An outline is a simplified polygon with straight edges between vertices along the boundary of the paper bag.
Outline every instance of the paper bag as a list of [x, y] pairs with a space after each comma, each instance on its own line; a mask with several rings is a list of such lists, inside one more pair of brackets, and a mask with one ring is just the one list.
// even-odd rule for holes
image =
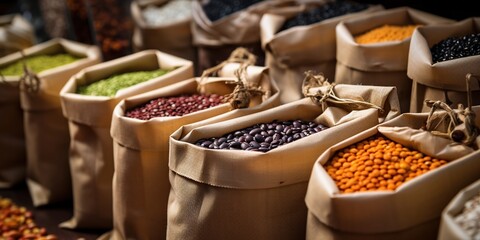
[[[324, 110], [309, 98], [306, 98], [257, 113], [229, 120], [202, 124], [198, 123], [194, 128], [186, 126], [172, 134], [170, 140], [170, 156], [169, 160], [171, 191], [169, 195], [168, 212], [167, 239], [304, 239], [305, 235], [307, 212], [304, 200], [308, 179], [316, 156], [337, 142], [378, 123], [378, 110], [374, 108], [350, 111], [337, 107], [328, 107]], [[290, 120], [294, 119], [311, 120], [316, 119], [330, 128], [266, 152], [206, 149], [193, 144], [200, 139], [218, 136], [259, 123], [266, 123], [275, 120]], [[378, 90], [370, 88], [357, 89], [358, 96], [364, 97], [365, 101], [377, 101], [367, 95], [383, 98], [382, 102], [388, 105], [397, 97], [384, 89], [379, 91], [384, 93], [380, 95], [366, 93]], [[335, 86], [338, 97], [343, 97], [342, 91], [350, 86]]]
[[[432, 64], [432, 55], [430, 49], [433, 45], [449, 37], [458, 37], [479, 32], [480, 24], [480, 18], [468, 18], [458, 22], [447, 24], [426, 26], [417, 28], [412, 37], [409, 51], [408, 60], [407, 75], [413, 80], [410, 112], [424, 112], [428, 111], [428, 107], [424, 105], [424, 100], [438, 100], [448, 103], [453, 107], [460, 103], [467, 105], [466, 83], [465, 78], [467, 73], [475, 75], [480, 75], [480, 70], [478, 67], [480, 63], [480, 56], [472, 56], [445, 61]], [[474, 96], [479, 96], [480, 92], [480, 81], [473, 81], [471, 88]], [[480, 105], [480, 98], [476, 97], [473, 100], [473, 105]]]
[[[438, 231], [438, 225], [433, 222], [438, 221], [442, 211], [454, 195], [462, 188], [478, 179], [478, 175], [480, 151], [475, 147], [470, 147], [419, 129], [426, 124], [428, 113], [404, 113], [398, 117], [362, 132], [336, 144], [327, 150], [319, 157], [314, 165], [310, 179], [305, 201], [308, 207], [310, 216], [307, 225], [307, 239], [323, 239], [318, 236], [330, 236], [326, 239], [382, 239], [388, 238], [397, 239], [435, 239]], [[449, 162], [439, 168], [432, 170], [403, 183], [394, 191], [376, 191], [345, 193], [340, 193], [339, 189], [323, 167], [336, 151], [364, 140], [380, 132], [386, 137], [411, 149], [415, 149], [433, 158], [444, 159]], [[480, 108], [476, 107], [473, 111], [478, 115]], [[480, 122], [477, 117], [476, 121], [477, 127]]]
[[[372, 5], [363, 11], [348, 14], [324, 20], [310, 25], [294, 27], [283, 31], [279, 31], [285, 22], [296, 15], [291, 12], [281, 13], [268, 13], [263, 15], [260, 24], [262, 49], [265, 51], [265, 65], [269, 67], [281, 90], [281, 97], [282, 103], [298, 100], [303, 97], [302, 92], [302, 81], [304, 78], [304, 72], [309, 70], [321, 73], [332, 83], [335, 78], [336, 49], [335, 30], [335, 26], [340, 22], [347, 19], [372, 13], [383, 9], [382, 5]], [[320, 6], [326, 3], [325, 1], [309, 2], [309, 8], [305, 7], [298, 9], [297, 14], [302, 12], [314, 6]], [[301, 6], [306, 3], [296, 0], [296, 4]]]
[[395, 86], [398, 92], [402, 112], [409, 112], [412, 80], [407, 77], [407, 70], [408, 54], [410, 43], [410, 37], [400, 41], [381, 42], [377, 43], [360, 44], [355, 41], [354, 37], [376, 28], [386, 25], [401, 26], [412, 25], [427, 26], [425, 25], [450, 23], [454, 21], [439, 16], [407, 7], [400, 7], [362, 16], [341, 22], [336, 27], [336, 42], [337, 46], [335, 83], [385, 86]]
[[0, 57], [2, 57], [26, 48], [30, 47], [35, 44], [35, 33], [32, 24], [19, 14], [11, 14], [7, 15], [0, 16]]
[[[158, 88], [182, 81], [193, 76], [193, 69], [192, 62], [155, 50], [147, 50], [86, 68], [71, 78], [61, 90], [61, 100], [63, 113], [68, 120], [70, 132], [70, 165], [72, 177], [74, 204], [74, 210], [73, 217], [59, 226], [66, 228], [104, 229], [111, 228], [113, 223], [112, 210], [112, 181], [114, 171], [113, 140], [110, 133], [113, 109], [122, 99]], [[114, 97], [81, 95], [76, 93], [77, 86], [98, 81], [114, 74], [144, 70], [167, 69], [176, 68], [161, 76], [118, 91]]]

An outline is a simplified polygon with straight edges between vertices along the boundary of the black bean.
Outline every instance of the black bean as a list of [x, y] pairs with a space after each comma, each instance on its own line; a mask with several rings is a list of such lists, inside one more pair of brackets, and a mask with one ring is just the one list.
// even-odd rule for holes
[[254, 4], [263, 1], [261, 0], [210, 0], [202, 6], [203, 9], [208, 18], [212, 21], [215, 21], [221, 18], [246, 8]]
[[466, 57], [471, 56], [480, 55], [480, 32], [475, 34], [470, 34], [459, 37], [451, 37], [444, 39], [432, 46], [430, 50], [432, 55], [432, 62], [434, 63]]

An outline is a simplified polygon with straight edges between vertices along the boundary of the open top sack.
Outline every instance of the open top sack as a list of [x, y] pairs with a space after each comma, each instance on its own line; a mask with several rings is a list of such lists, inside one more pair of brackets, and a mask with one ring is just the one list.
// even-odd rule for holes
[[[304, 78], [304, 71], [311, 70], [323, 73], [326, 78], [332, 83], [335, 79], [336, 45], [335, 26], [340, 22], [347, 19], [372, 13], [383, 9], [382, 5], [366, 5], [365, 9], [357, 12], [345, 14], [325, 19], [321, 21], [308, 25], [296, 26], [283, 30], [283, 25], [296, 16], [300, 16], [316, 9], [323, 9], [322, 7], [335, 1], [289, 1], [291, 5], [299, 6], [296, 10], [285, 12], [268, 13], [263, 15], [260, 24], [262, 49], [265, 51], [266, 58], [265, 65], [271, 68], [272, 75], [277, 82], [281, 90], [281, 95], [282, 103], [286, 103], [292, 101], [302, 98], [302, 81]], [[328, 12], [327, 16], [332, 16]], [[342, 2], [349, 3], [347, 0]]]
[[[112, 212], [112, 179], [114, 170], [113, 149], [113, 142], [110, 132], [111, 121], [114, 108], [122, 99], [191, 78], [193, 74], [193, 62], [155, 50], [146, 50], [86, 68], [71, 78], [64, 87], [61, 92], [63, 114], [69, 121], [71, 146], [70, 151], [70, 165], [72, 177], [74, 201], [74, 213], [72, 219], [61, 224], [61, 227], [72, 228], [92, 228], [103, 229], [111, 228], [113, 223]], [[79, 86], [85, 86], [118, 74], [140, 71], [148, 71], [164, 69], [169, 71], [160, 76], [120, 89], [111, 96], [94, 96], [79, 94], [77, 92]], [[115, 88], [111, 86], [98, 89], [102, 90]], [[131, 77], [122, 81], [129, 81], [134, 78]]]
[[[303, 201], [309, 176], [313, 162], [320, 153], [337, 142], [378, 123], [379, 119], [379, 110], [374, 107], [361, 110], [352, 110], [350, 105], [321, 107], [314, 96], [260, 112], [224, 121], [201, 122], [182, 127], [172, 134], [170, 140], [170, 156], [169, 160], [171, 191], [169, 197], [167, 239], [301, 239], [305, 237], [306, 207]], [[393, 103], [392, 109], [398, 110], [398, 101], [394, 88], [373, 87], [358, 89], [356, 86], [357, 98], [362, 98], [367, 102], [383, 103], [380, 108]], [[299, 133], [298, 126], [302, 123], [295, 121], [290, 132], [279, 124], [291, 120], [311, 121], [322, 125], [320, 132], [313, 134]], [[260, 136], [262, 131], [280, 134], [284, 129], [292, 139], [285, 134], [281, 141], [289, 144], [275, 146], [280, 142], [279, 138], [271, 142], [265, 134], [262, 141]], [[239, 138], [244, 130], [255, 135], [257, 143], [249, 142], [248, 137], [242, 135], [245, 142], [224, 142], [230, 139]], [[334, 90], [338, 97], [344, 97], [343, 92], [351, 86], [339, 86]], [[257, 149], [252, 151], [244, 150], [250, 148]], [[312, 93], [318, 88], [310, 88]], [[265, 143], [270, 144], [270, 151]], [[216, 136], [216, 140], [208, 140]], [[249, 129], [258, 125], [256, 129]]]
[[[478, 67], [480, 63], [480, 55], [470, 56], [452, 59], [447, 61], [433, 62], [433, 55], [431, 49], [433, 46], [449, 38], [456, 38], [480, 33], [480, 18], [468, 18], [458, 22], [447, 24], [425, 26], [417, 28], [412, 37], [408, 58], [408, 62], [407, 75], [413, 80], [410, 112], [423, 112], [428, 111], [428, 107], [423, 104], [425, 100], [437, 100], [445, 102], [452, 106], [456, 106], [458, 103], [467, 104], [466, 93], [465, 74], [468, 73], [478, 76], [480, 75], [480, 70]], [[472, 83], [471, 88], [475, 96], [480, 95], [480, 81]], [[472, 100], [474, 105], [480, 104], [480, 98], [477, 97]], [[471, 45], [472, 48], [478, 45]], [[445, 50], [446, 53], [450, 51]]]
[[[442, 24], [454, 22], [452, 20], [407, 7], [398, 7], [346, 20], [339, 23], [336, 27], [336, 45], [337, 43], [335, 83], [387, 86], [396, 86], [401, 104], [402, 112], [409, 112], [411, 91], [411, 80], [407, 75], [407, 66], [411, 35], [415, 27], [434, 24]], [[363, 34], [370, 34], [371, 42], [363, 43], [357, 43], [356, 38]], [[400, 40], [395, 40], [383, 41], [389, 37], [393, 39], [395, 37], [405, 37]], [[383, 27], [397, 27], [388, 33], [388, 29]], [[376, 31], [378, 39], [375, 39], [373, 31]], [[383, 29], [383, 36], [380, 29]]]

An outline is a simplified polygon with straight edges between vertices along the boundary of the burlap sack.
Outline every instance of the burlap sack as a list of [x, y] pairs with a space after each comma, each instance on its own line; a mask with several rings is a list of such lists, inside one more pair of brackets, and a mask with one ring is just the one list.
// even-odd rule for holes
[[229, 56], [232, 51], [238, 47], [244, 47], [257, 56], [257, 60], [256, 65], [264, 66], [264, 53], [261, 47], [260, 40], [260, 29], [259, 25], [262, 15], [267, 12], [272, 11], [281, 6], [283, 1], [278, 1], [267, 0], [254, 4], [247, 8], [236, 12], [215, 21], [211, 21], [207, 16], [202, 6], [202, 1], [193, 1], [193, 22], [191, 26], [191, 30], [193, 35], [193, 44], [197, 47], [198, 55], [197, 59], [199, 73], [218, 64]]
[[193, 46], [191, 29], [192, 18], [182, 21], [165, 24], [158, 26], [153, 26], [148, 24], [143, 16], [143, 10], [150, 5], [160, 7], [168, 1], [162, 0], [155, 0], [144, 3], [137, 1], [131, 1], [131, 7], [130, 9], [134, 25], [134, 28], [132, 40], [133, 47], [135, 51], [139, 51], [147, 49], [154, 49], [186, 59], [193, 61], [196, 66], [196, 48]]
[[[304, 71], [311, 70], [324, 74], [331, 83], [335, 79], [336, 45], [335, 26], [340, 22], [347, 19], [369, 14], [384, 9], [382, 5], [372, 5], [367, 9], [360, 12], [343, 15], [306, 26], [298, 26], [278, 32], [286, 21], [301, 12], [312, 7], [311, 4], [318, 5], [325, 4], [325, 1], [317, 1], [310, 4], [308, 8], [299, 8], [295, 15], [293, 12], [279, 13], [268, 13], [263, 15], [260, 24], [262, 49], [265, 51], [265, 65], [271, 69], [272, 76], [277, 82], [281, 91], [281, 102], [285, 103], [297, 100], [303, 97], [302, 92], [302, 81], [304, 77]], [[301, 0], [295, 4], [303, 4]]]
[[480, 177], [478, 180], [471, 184], [466, 187], [456, 194], [454, 198], [450, 202], [442, 212], [439, 232], [438, 239], [441, 240], [454, 240], [469, 239], [471, 238], [460, 225], [455, 222], [455, 217], [460, 214], [465, 206], [465, 203], [480, 193]]
[[[199, 125], [191, 130], [179, 129], [170, 137], [170, 156], [169, 160], [171, 191], [169, 195], [168, 212], [167, 239], [304, 239], [307, 214], [304, 198], [311, 169], [316, 157], [330, 146], [363, 130], [379, 123], [378, 109], [373, 108], [351, 111], [329, 105], [325, 110], [309, 98], [305, 98], [257, 113], [229, 120]], [[330, 128], [265, 153], [261, 152], [230, 150], [210, 150], [192, 144], [202, 138], [218, 136], [259, 123], [293, 119], [313, 120], [316, 119]], [[372, 87], [356, 87], [356, 96], [370, 102], [383, 103], [382, 107], [392, 104], [392, 109], [398, 109], [398, 99], [394, 88]], [[346, 96], [342, 94], [344, 89], [353, 88], [346, 85], [335, 86], [335, 91], [339, 97], [351, 96], [348, 92]]]
[[35, 44], [35, 33], [32, 24], [19, 14], [12, 14], [0, 16], [0, 57], [2, 57], [20, 50], [30, 47]]
[[[235, 86], [233, 77], [211, 77], [200, 80], [200, 78], [194, 78], [175, 84], [126, 99], [116, 106], [113, 117], [111, 134], [114, 140], [114, 150], [115, 170], [113, 184], [113, 190], [114, 228], [110, 235], [104, 239], [165, 239], [167, 223], [167, 204], [170, 187], [168, 176], [169, 142], [169, 136], [181, 126], [209, 118], [229, 119], [264, 110], [279, 105], [279, 95], [277, 87], [268, 74], [268, 70], [264, 67], [250, 66], [248, 70], [249, 83], [260, 86], [265, 91], [265, 95], [252, 98], [248, 108], [232, 110], [230, 104], [226, 103], [219, 106], [178, 117], [153, 118], [147, 121], [129, 118], [124, 116], [127, 109], [146, 102], [154, 98], [197, 93], [209, 94], [213, 93], [224, 95], [232, 93]], [[229, 64], [223, 68], [228, 68], [239, 64]]]
[[[480, 18], [468, 18], [461, 21], [449, 24], [435, 25], [420, 27], [415, 31], [411, 39], [408, 60], [407, 75], [413, 80], [410, 112], [423, 112], [428, 111], [428, 107], [424, 105], [424, 100], [438, 100], [449, 103], [455, 107], [458, 103], [467, 104], [465, 75], [469, 73], [476, 75], [480, 75], [480, 56], [473, 56], [446, 61], [433, 64], [430, 49], [435, 44], [449, 37], [457, 37], [473, 33], [478, 33], [480, 28]], [[480, 92], [480, 82], [475, 81], [472, 85], [473, 96], [479, 96]], [[474, 97], [473, 102], [474, 106], [480, 104], [480, 97]]]
[[[72, 199], [72, 191], [70, 169], [68, 160], [69, 140], [68, 120], [62, 114], [60, 99], [60, 91], [69, 78], [84, 68], [101, 62], [101, 55], [98, 47], [60, 38], [57, 38], [24, 50], [26, 56], [42, 54], [66, 53], [83, 58], [72, 63], [37, 73], [39, 80], [37, 90], [34, 82], [30, 87], [25, 87], [20, 93], [21, 106], [24, 116], [24, 126], [27, 155], [27, 184], [34, 206], [45, 205]], [[15, 62], [22, 59], [21, 53], [16, 53]]]
[[335, 83], [372, 85], [383, 86], [396, 86], [398, 93], [402, 112], [409, 112], [410, 106], [411, 88], [412, 82], [407, 75], [407, 70], [408, 54], [410, 43], [410, 37], [400, 41], [395, 41], [378, 43], [360, 44], [356, 43], [355, 36], [385, 25], [395, 25], [399, 26], [410, 25], [425, 25], [450, 23], [454, 21], [439, 16], [407, 7], [400, 7], [362, 16], [340, 22], [336, 27], [336, 42], [337, 46], [335, 79]]
[[[111, 228], [113, 223], [112, 212], [112, 181], [114, 169], [113, 150], [113, 142], [110, 131], [113, 109], [122, 99], [184, 80], [193, 77], [193, 62], [154, 50], [147, 50], [106, 62], [101, 63], [85, 69], [73, 76], [61, 90], [61, 102], [64, 115], [69, 120], [70, 136], [71, 143], [70, 148], [70, 163], [72, 178], [74, 202], [74, 210], [73, 217], [59, 226], [66, 228], [77, 228], [104, 229]], [[179, 67], [174, 70], [160, 77], [118, 91], [115, 97], [93, 96], [80, 95], [75, 93], [78, 85], [82, 85], [100, 80], [115, 74], [141, 70], [168, 69], [174, 67]]]
[[[336, 144], [324, 152], [318, 159], [314, 165], [305, 199], [309, 212], [309, 216], [307, 224], [307, 239], [436, 239], [438, 231], [438, 222], [442, 211], [455, 194], [461, 189], [478, 179], [478, 175], [480, 151], [464, 145], [455, 143], [448, 139], [433, 135], [429, 132], [419, 129], [426, 124], [428, 113], [404, 113], [398, 117], [362, 132], [346, 140]], [[322, 165], [326, 163], [336, 151], [365, 139], [380, 132], [394, 141], [428, 155], [449, 161], [446, 165], [417, 177], [403, 184], [394, 191], [359, 192], [348, 194], [342, 194]], [[475, 107], [474, 111], [478, 116], [480, 112], [480, 107]], [[480, 123], [480, 117], [475, 120], [477, 127]], [[480, 143], [479, 137], [476, 144]]]

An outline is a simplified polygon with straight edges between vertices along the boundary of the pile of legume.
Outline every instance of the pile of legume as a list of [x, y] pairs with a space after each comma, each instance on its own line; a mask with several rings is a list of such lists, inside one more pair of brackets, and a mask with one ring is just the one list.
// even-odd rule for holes
[[355, 41], [360, 44], [376, 43], [381, 42], [396, 41], [400, 41], [405, 39], [411, 37], [414, 31], [418, 25], [407, 25], [401, 26], [387, 25], [383, 25], [383, 26], [373, 29], [363, 34], [359, 35], [355, 37]]
[[[74, 56], [69, 54], [63, 53], [59, 53], [61, 54], [28, 56], [24, 61], [29, 69], [35, 73], [38, 73], [45, 70], [57, 67], [71, 63], [80, 59], [80, 58]], [[24, 72], [22, 60], [19, 60], [1, 69], [0, 70], [0, 74], [7, 76], [23, 76]]]
[[142, 120], [148, 120], [155, 117], [164, 117], [181, 116], [198, 111], [216, 106], [222, 104], [224, 99], [223, 95], [211, 94], [206, 95], [196, 94], [187, 95], [183, 95], [170, 97], [162, 97], [150, 100], [148, 103], [144, 104], [126, 111], [125, 116]]
[[365, 191], [388, 190], [395, 190], [403, 183], [415, 177], [446, 164], [448, 161], [436, 159], [405, 147], [382, 136], [375, 136], [347, 147], [336, 152], [332, 159], [324, 166], [327, 172], [332, 178], [340, 190], [340, 192], [347, 193]]
[[278, 121], [276, 120], [269, 123], [261, 123], [242, 129], [225, 134], [220, 137], [216, 137], [198, 140], [195, 144], [202, 147], [212, 149], [228, 149], [245, 150], [266, 152], [286, 144], [319, 132], [327, 128], [327, 127], [311, 121], [296, 120]]
[[332, 18], [343, 15], [347, 14], [361, 11], [366, 9], [370, 6], [367, 4], [361, 3], [345, 0], [339, 0], [335, 1], [329, 2], [323, 5], [305, 12], [301, 13], [290, 19], [286, 21], [280, 30], [281, 31], [288, 29], [292, 27], [304, 25], [308, 25], [322, 21], [326, 19]]
[[97, 96], [108, 96], [112, 97], [121, 89], [129, 87], [149, 80], [163, 75], [167, 73], [172, 70], [164, 69], [158, 69], [151, 71], [139, 71], [113, 75], [105, 79], [100, 80], [87, 85], [79, 86], [78, 85], [77, 92], [79, 94]]
[[465, 232], [472, 239], [480, 239], [480, 191], [479, 193], [466, 202], [465, 201], [464, 207], [461, 213], [454, 218], [454, 220]]
[[466, 57], [471, 56], [480, 55], [480, 32], [475, 34], [470, 34], [459, 37], [450, 37], [443, 40], [437, 43], [431, 47], [432, 61], [434, 63]]
[[143, 9], [142, 13], [145, 20], [148, 25], [154, 26], [158, 26], [171, 23], [178, 22], [188, 19], [192, 16], [192, 0], [172, 0], [174, 1], [169, 1], [165, 4], [160, 6], [150, 5]]
[[246, 8], [254, 4], [263, 1], [261, 0], [211, 0], [202, 6], [203, 9], [208, 18], [212, 21], [215, 21], [221, 18]]
[[25, 207], [20, 207], [13, 203], [10, 199], [6, 198], [0, 197], [0, 239], [10, 240], [17, 240], [15, 239], [24, 240], [30, 239], [41, 240], [57, 240], [56, 236], [52, 234], [48, 234], [45, 228], [37, 226], [33, 219], [32, 212], [28, 211]]

